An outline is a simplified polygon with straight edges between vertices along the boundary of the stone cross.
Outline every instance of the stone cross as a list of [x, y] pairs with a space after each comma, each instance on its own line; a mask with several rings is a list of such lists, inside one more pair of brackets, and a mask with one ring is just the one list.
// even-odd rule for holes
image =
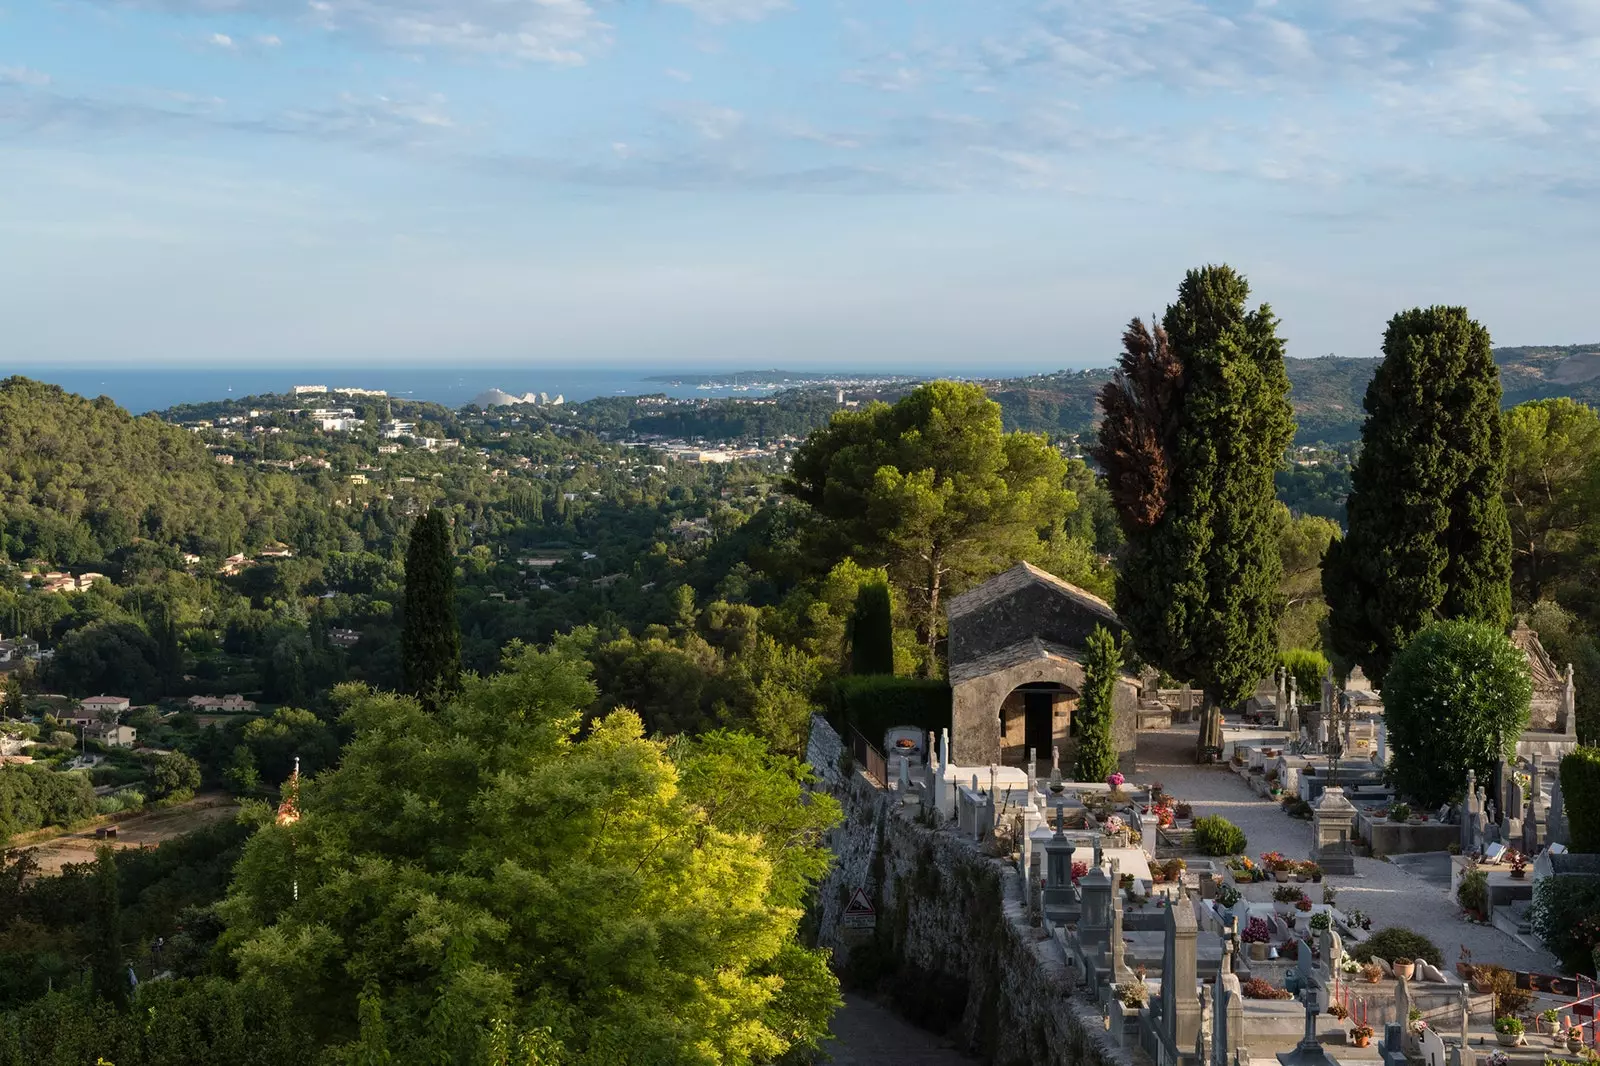
[[1403, 1046], [1408, 1053], [1416, 1053], [1417, 1037], [1411, 1029], [1409, 1017], [1413, 1002], [1408, 980], [1402, 976], [1396, 975], [1395, 1004], [1396, 1017], [1404, 1027], [1403, 1034]]
[[1545, 841], [1547, 833], [1547, 820], [1541, 785], [1543, 773], [1540, 753], [1535, 752], [1532, 757], [1532, 766], [1523, 824], [1522, 849], [1528, 855], [1534, 854]]
[[1569, 736], [1576, 736], [1576, 724], [1577, 718], [1575, 696], [1575, 677], [1573, 664], [1568, 663], [1565, 671], [1562, 698], [1562, 703], [1565, 714], [1565, 727], [1564, 732]]
[[1286, 711], [1281, 723], [1291, 734], [1298, 734], [1300, 729], [1300, 719], [1297, 690], [1297, 681], [1293, 674], [1289, 672], [1286, 683]]
[[1564, 806], [1564, 799], [1559, 773], [1554, 778], [1548, 812], [1546, 837], [1547, 843], [1568, 843], [1568, 829]]
[[939, 747], [939, 764], [941, 772], [949, 767], [949, 729], [944, 727], [941, 731]]
[[1459, 844], [1463, 853], [1471, 853], [1480, 849], [1481, 843], [1476, 838], [1478, 816], [1481, 810], [1477, 790], [1475, 770], [1468, 768], [1465, 794], [1461, 807]]

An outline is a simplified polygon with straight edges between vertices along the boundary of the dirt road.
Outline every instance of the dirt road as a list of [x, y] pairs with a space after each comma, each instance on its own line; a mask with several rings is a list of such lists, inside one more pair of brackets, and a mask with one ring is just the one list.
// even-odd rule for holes
[[238, 807], [232, 798], [223, 793], [205, 793], [174, 807], [126, 817], [114, 823], [118, 832], [117, 839], [97, 839], [94, 827], [48, 839], [36, 844], [28, 844], [25, 838], [12, 843], [11, 847], [32, 849], [43, 875], [58, 875], [64, 865], [92, 861], [97, 847], [105, 843], [118, 849], [151, 846], [236, 815]]

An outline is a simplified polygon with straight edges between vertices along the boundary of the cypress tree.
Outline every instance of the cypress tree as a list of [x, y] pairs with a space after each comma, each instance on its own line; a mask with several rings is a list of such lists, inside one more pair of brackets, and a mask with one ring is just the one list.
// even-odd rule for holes
[[1097, 625], [1086, 641], [1083, 668], [1083, 686], [1074, 719], [1078, 734], [1073, 779], [1079, 781], [1101, 781], [1119, 768], [1112, 734], [1115, 688], [1122, 661], [1120, 650], [1111, 632]]
[[860, 584], [851, 623], [851, 673], [859, 675], [894, 674], [894, 642], [891, 592], [885, 581], [870, 581]]
[[460, 661], [459, 635], [454, 602], [454, 549], [448, 522], [442, 513], [432, 508], [413, 526], [406, 556], [405, 612], [402, 645], [403, 682], [407, 691], [420, 697], [430, 708], [456, 691], [459, 685]]
[[1225, 264], [1190, 270], [1154, 332], [1136, 318], [1124, 335], [1124, 353], [1115, 379], [1101, 393], [1104, 417], [1095, 457], [1105, 470], [1128, 546], [1117, 581], [1117, 606], [1141, 658], [1196, 684], [1207, 698], [1198, 748], [1220, 747], [1220, 705], [1242, 701], [1276, 662], [1278, 621], [1282, 614], [1274, 475], [1293, 436], [1294, 424], [1277, 320], [1267, 305], [1248, 310], [1248, 281]]
[[130, 992], [123, 952], [120, 901], [119, 874], [112, 849], [108, 846], [100, 846], [93, 866], [91, 926], [92, 945], [90, 962], [93, 988], [97, 995], [118, 1007], [126, 1006]]
[[1347, 502], [1348, 533], [1330, 544], [1324, 562], [1322, 583], [1329, 606], [1329, 644], [1339, 658], [1360, 664], [1369, 678], [1380, 685], [1395, 655], [1413, 636], [1436, 619], [1459, 619], [1503, 626], [1510, 620], [1511, 535], [1502, 494], [1507, 462], [1499, 377], [1488, 332], [1459, 306], [1405, 310], [1389, 321], [1383, 344], [1384, 358], [1366, 393], [1361, 451], [1352, 469], [1352, 490]]

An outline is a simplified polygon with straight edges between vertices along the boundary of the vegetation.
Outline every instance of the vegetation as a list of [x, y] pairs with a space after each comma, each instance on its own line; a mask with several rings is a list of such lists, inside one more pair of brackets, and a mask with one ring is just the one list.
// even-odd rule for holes
[[1533, 904], [1529, 914], [1530, 927], [1569, 972], [1596, 975], [1594, 951], [1600, 942], [1600, 878], [1555, 876], [1542, 878], [1535, 883]]
[[436, 509], [429, 509], [413, 527], [406, 559], [405, 624], [402, 633], [402, 664], [406, 691], [418, 696], [428, 707], [448, 698], [459, 686], [460, 661], [459, 632], [456, 618], [454, 589], [455, 551], [446, 517]]
[[1244, 831], [1220, 815], [1204, 815], [1194, 819], [1193, 832], [1195, 845], [1203, 854], [1219, 857], [1245, 853], [1248, 843]]
[[1367, 393], [1361, 451], [1353, 470], [1346, 537], [1330, 543], [1323, 572], [1332, 650], [1343, 660], [1360, 664], [1372, 682], [1383, 686], [1391, 662], [1410, 638], [1436, 617], [1506, 625], [1510, 615], [1510, 531], [1501, 494], [1506, 472], [1506, 436], [1499, 412], [1500, 385], [1487, 331], [1461, 308], [1435, 307], [1401, 312], [1390, 321], [1384, 340], [1385, 358]]
[[893, 405], [879, 404], [837, 414], [827, 427], [811, 435], [796, 454], [786, 488], [822, 519], [817, 532], [824, 556], [848, 554], [869, 565], [886, 567], [903, 599], [915, 605], [924, 656], [923, 676], [936, 676], [944, 598], [1022, 559], [1040, 559], [1076, 501], [1064, 484], [1067, 470], [1061, 457], [1041, 436], [1003, 433], [1000, 408], [976, 385], [937, 381], [914, 390]]
[[[714, 737], [674, 752], [645, 738], [637, 715], [616, 710], [576, 735], [595, 693], [582, 663], [564, 654], [512, 648], [503, 674], [465, 680], [462, 692], [428, 714], [413, 700], [349, 686], [338, 693], [354, 735], [340, 766], [307, 783], [297, 823], [265, 823], [247, 843], [222, 913], [228, 927], [224, 939], [246, 988], [287, 1004], [315, 1040], [351, 1056], [406, 1062], [478, 1062], [490, 1057], [499, 1033], [565, 1062], [677, 1061], [689, 1046], [708, 1061], [769, 1060], [820, 1041], [837, 994], [823, 957], [795, 940], [799, 900], [827, 863], [819, 838], [839, 817], [834, 803], [814, 793], [803, 803], [801, 765], [768, 757], [750, 740]], [[416, 797], [397, 808], [394, 795]]]
[[1096, 626], [1086, 640], [1083, 665], [1083, 685], [1074, 718], [1078, 728], [1073, 779], [1079, 781], [1101, 781], [1118, 769], [1118, 754], [1113, 738], [1114, 702], [1122, 658], [1115, 636], [1102, 626]]
[[1536, 603], [1550, 591], [1580, 578], [1584, 550], [1595, 529], [1600, 498], [1600, 415], [1592, 408], [1564, 397], [1521, 404], [1504, 413], [1507, 462], [1505, 495], [1511, 534], [1514, 591], [1520, 603]]
[[1499, 628], [1486, 624], [1454, 621], [1435, 623], [1418, 634], [1396, 658], [1384, 689], [1385, 710], [1392, 761], [1388, 772], [1396, 786], [1428, 809], [1461, 798], [1469, 768], [1485, 780], [1499, 759], [1514, 752], [1517, 739], [1529, 722], [1532, 687], [1526, 659]]
[[80, 772], [60, 773], [40, 764], [0, 768], [0, 837], [7, 840], [16, 835], [49, 826], [69, 826], [92, 817], [96, 812], [95, 796], [88, 775]]
[[893, 607], [890, 589], [886, 580], [864, 582], [860, 588], [851, 622], [851, 672], [858, 675], [891, 674], [895, 673], [895, 654], [893, 624]]
[[1190, 678], [1205, 692], [1207, 708], [1199, 746], [1220, 747], [1220, 704], [1242, 701], [1275, 660], [1283, 601], [1273, 477], [1294, 430], [1277, 321], [1265, 304], [1250, 312], [1246, 279], [1224, 265], [1190, 271], [1154, 333], [1136, 319], [1124, 334], [1124, 351], [1116, 379], [1101, 392], [1106, 414], [1095, 455], [1105, 469], [1128, 545], [1116, 586], [1119, 611], [1141, 656], [1175, 676]]
[[1437, 968], [1443, 965], [1441, 952], [1428, 938], [1411, 930], [1395, 927], [1381, 929], [1350, 949], [1350, 954], [1359, 962], [1368, 962], [1374, 958], [1380, 958], [1391, 962], [1398, 957], [1426, 961]]
[[1560, 764], [1560, 779], [1564, 806], [1569, 828], [1569, 848], [1578, 853], [1600, 853], [1600, 748], [1581, 746], [1563, 757]]
[[1330, 668], [1329, 660], [1320, 652], [1303, 648], [1289, 648], [1279, 654], [1279, 662], [1295, 679], [1299, 702], [1303, 705], [1320, 699], [1321, 685]]

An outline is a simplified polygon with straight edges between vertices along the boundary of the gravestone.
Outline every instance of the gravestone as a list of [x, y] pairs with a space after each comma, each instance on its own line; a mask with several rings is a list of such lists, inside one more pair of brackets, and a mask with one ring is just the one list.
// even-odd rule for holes
[[1319, 1008], [1318, 988], [1314, 979], [1314, 967], [1311, 945], [1305, 941], [1300, 941], [1296, 970], [1298, 995], [1305, 1008], [1304, 1029], [1302, 1039], [1293, 1050], [1276, 1056], [1282, 1066], [1336, 1066], [1335, 1060], [1328, 1056], [1316, 1034], [1316, 1018]]
[[1522, 838], [1521, 846], [1524, 854], [1534, 855], [1546, 840], [1547, 820], [1542, 791], [1543, 769], [1540, 754], [1536, 752], [1532, 757], [1529, 786], [1523, 815]]
[[1356, 809], [1346, 797], [1342, 787], [1330, 784], [1324, 790], [1313, 810], [1313, 858], [1323, 869], [1326, 874], [1349, 876], [1355, 874], [1354, 847]]
[[1300, 728], [1300, 711], [1298, 703], [1297, 682], [1294, 675], [1290, 673], [1287, 679], [1287, 699], [1285, 719], [1283, 725], [1293, 736], [1299, 734]]
[[1564, 799], [1559, 771], [1554, 776], [1547, 818], [1546, 841], [1550, 844], [1558, 843], [1564, 845], [1569, 843], [1569, 829], [1564, 807]]
[[1110, 876], [1113, 886], [1111, 898], [1111, 922], [1108, 938], [1110, 980], [1114, 983], [1120, 981], [1125, 965], [1125, 953], [1123, 919], [1123, 904], [1122, 893], [1119, 886], [1120, 878], [1120, 861], [1114, 858], [1110, 862]]
[[1403, 1039], [1404, 1024], [1391, 1022], [1386, 1024], [1384, 1034], [1379, 1043], [1379, 1057], [1383, 1066], [1407, 1066], [1407, 1056], [1403, 1046]]
[[1074, 901], [1071, 879], [1072, 857], [1076, 846], [1064, 835], [1064, 809], [1057, 806], [1055, 833], [1044, 845], [1046, 870], [1043, 903], [1047, 907], [1067, 904]]
[[1505, 795], [1499, 806], [1501, 817], [1500, 828], [1501, 840], [1511, 846], [1520, 847], [1522, 839], [1522, 815], [1525, 807], [1524, 788], [1516, 773], [1515, 764], [1501, 763]]
[[1162, 967], [1162, 1025], [1167, 1045], [1175, 1050], [1193, 1047], [1200, 1028], [1200, 1007], [1197, 994], [1197, 945], [1198, 929], [1192, 905], [1186, 898], [1178, 897], [1166, 909], [1165, 949]]
[[1397, 974], [1395, 988], [1395, 1017], [1401, 1021], [1404, 1026], [1402, 1033], [1403, 1049], [1409, 1055], [1415, 1055], [1417, 1051], [1417, 1038], [1409, 1023], [1409, 1017], [1413, 1002], [1409, 987], [1409, 980]]
[[1213, 1005], [1213, 1055], [1212, 1066], [1234, 1066], [1235, 1059], [1239, 1052], [1238, 1042], [1244, 1031], [1244, 1017], [1242, 989], [1238, 976], [1230, 972], [1221, 975], [1217, 982], [1217, 992]]
[[1467, 771], [1466, 790], [1462, 803], [1459, 828], [1460, 832], [1460, 849], [1465, 855], [1482, 851], [1482, 841], [1478, 839], [1479, 821], [1481, 814], [1481, 798], [1478, 792], [1475, 771], [1469, 767]]

